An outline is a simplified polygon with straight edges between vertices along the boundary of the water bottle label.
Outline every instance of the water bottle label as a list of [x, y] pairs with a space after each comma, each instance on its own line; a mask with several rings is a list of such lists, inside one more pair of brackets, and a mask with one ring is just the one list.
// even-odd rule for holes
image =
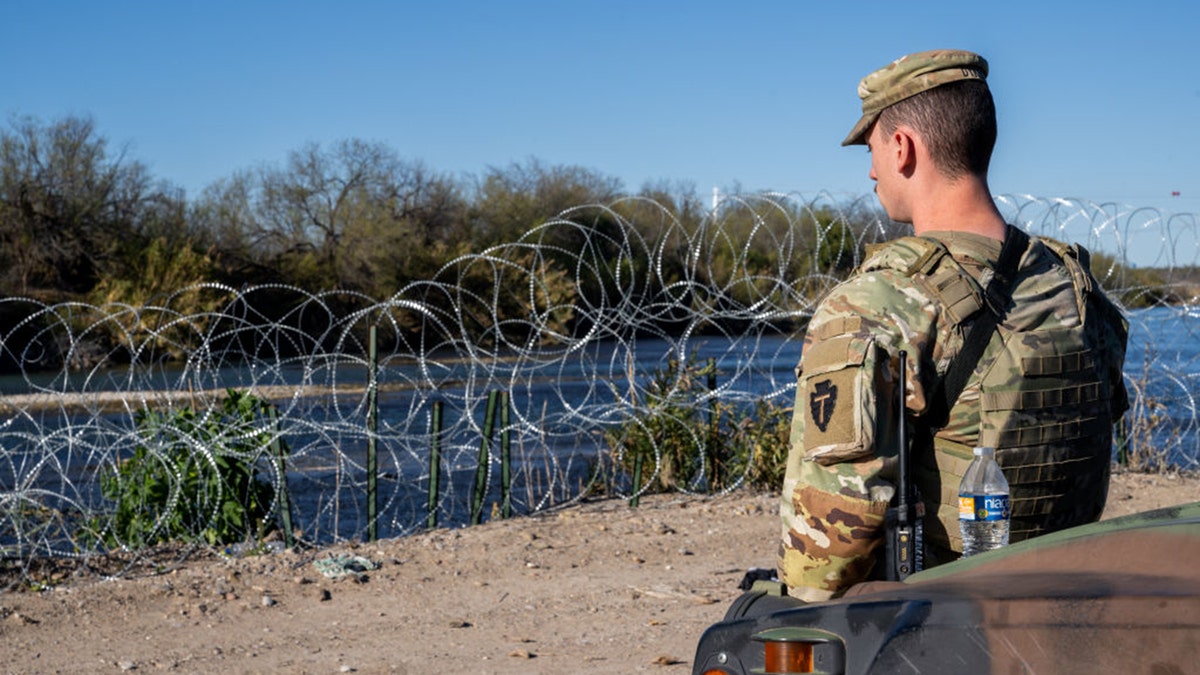
[[1004, 520], [1010, 518], [1010, 504], [1008, 495], [989, 495], [959, 494], [959, 520], [970, 521], [991, 521]]

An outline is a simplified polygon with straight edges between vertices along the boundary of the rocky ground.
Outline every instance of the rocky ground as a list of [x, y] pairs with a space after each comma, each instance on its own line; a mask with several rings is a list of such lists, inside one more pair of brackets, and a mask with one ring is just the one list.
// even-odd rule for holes
[[[31, 591], [27, 582], [0, 594], [0, 671], [18, 673], [137, 672], [238, 673], [570, 673], [689, 672], [695, 643], [706, 626], [721, 619], [747, 567], [772, 565], [777, 530], [776, 495], [742, 493], [716, 498], [661, 496], [645, 498], [636, 510], [619, 501], [595, 502], [533, 517], [494, 522], [469, 529], [441, 530], [384, 542], [229, 558], [206, 552], [165, 557], [157, 574], [141, 572], [109, 580], [93, 571], [46, 571], [43, 578], [61, 580], [48, 590]], [[1106, 518], [1200, 499], [1200, 478], [1121, 473], [1114, 477]], [[330, 579], [322, 571], [336, 555], [343, 571], [357, 560], [375, 568]]]

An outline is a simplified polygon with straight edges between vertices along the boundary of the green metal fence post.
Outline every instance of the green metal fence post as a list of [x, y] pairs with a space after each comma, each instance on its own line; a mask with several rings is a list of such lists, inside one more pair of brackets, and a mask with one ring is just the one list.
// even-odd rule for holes
[[475, 525], [480, 524], [482, 519], [482, 512], [487, 490], [487, 479], [490, 444], [494, 426], [496, 409], [499, 391], [493, 390], [488, 395], [484, 422], [475, 478], [475, 485], [472, 504], [470, 524]]
[[435, 530], [438, 521], [437, 512], [440, 495], [440, 445], [442, 430], [442, 419], [443, 401], [437, 400], [432, 403], [431, 412], [431, 439], [426, 528]]
[[281, 526], [283, 530], [285, 544], [289, 549], [296, 544], [292, 524], [292, 517], [290, 500], [286, 476], [286, 445], [280, 441], [277, 408], [273, 405], [266, 405], [266, 411], [273, 433], [271, 445], [276, 472], [278, 479], [278, 504]]
[[708, 470], [708, 483], [710, 492], [718, 484], [717, 467], [718, 456], [717, 449], [719, 439], [717, 434], [719, 419], [716, 402], [715, 393], [717, 386], [716, 359], [709, 357], [706, 363], [708, 390], [710, 394], [708, 401], [708, 418], [709, 426], [706, 447], [707, 451], [705, 459]]
[[503, 390], [500, 394], [501, 456], [501, 518], [508, 518], [512, 517], [511, 490], [511, 433], [509, 415], [509, 393]]
[[368, 346], [368, 362], [367, 459], [367, 492], [368, 526], [367, 537], [368, 541], [376, 541], [378, 537], [378, 471], [377, 440], [378, 418], [377, 377], [377, 328], [373, 325], [369, 327]]
[[644, 460], [644, 453], [638, 450], [634, 456], [633, 479], [632, 491], [633, 495], [630, 500], [630, 506], [635, 508], [639, 506]]

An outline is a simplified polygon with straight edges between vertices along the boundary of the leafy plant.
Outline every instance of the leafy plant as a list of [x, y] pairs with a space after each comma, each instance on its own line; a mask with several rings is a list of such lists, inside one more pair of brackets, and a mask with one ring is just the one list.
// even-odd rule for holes
[[[275, 502], [275, 487], [256, 476], [256, 464], [275, 438], [272, 427], [264, 423], [269, 403], [249, 393], [229, 389], [220, 409], [198, 413], [188, 408], [169, 412], [143, 411], [135, 416], [142, 443], [109, 473], [101, 477], [101, 493], [116, 505], [108, 520], [93, 519], [90, 529], [96, 542], [112, 547], [122, 546], [135, 549], [169, 541], [202, 542], [212, 545], [233, 543], [262, 536], [276, 528], [270, 513]], [[285, 441], [278, 439], [283, 454], [288, 451]]]
[[646, 400], [641, 414], [606, 432], [605, 437], [616, 466], [627, 475], [633, 476], [640, 462], [644, 481], [653, 479], [646, 489], [655, 492], [679, 488], [719, 491], [731, 488], [745, 481], [758, 488], [775, 489], [781, 484], [786, 461], [791, 408], [778, 406], [763, 398], [750, 405], [733, 403], [710, 397], [709, 378], [718, 375], [714, 364], [697, 365], [694, 356], [682, 364], [676, 359], [669, 360], [665, 368], [655, 370], [646, 388]]
[[693, 356], [685, 365], [671, 358], [665, 368], [655, 369], [645, 389], [645, 400], [639, 409], [640, 414], [607, 431], [606, 440], [616, 459], [615, 464], [628, 475], [633, 476], [640, 471], [644, 474], [635, 478], [647, 484], [652, 476], [654, 481], [646, 489], [651, 492], [670, 490], [678, 485], [690, 485], [704, 467], [700, 451], [706, 444], [704, 438], [705, 425], [695, 401], [704, 393], [699, 377], [708, 373], [696, 367]]
[[211, 277], [212, 264], [209, 255], [199, 251], [188, 241], [172, 243], [161, 236], [147, 243], [119, 274], [102, 278], [88, 296], [90, 301], [101, 308], [99, 317], [86, 319], [109, 343], [120, 344], [133, 340], [162, 349], [174, 359], [183, 359], [187, 350], [204, 335], [212, 311], [218, 306], [219, 291], [201, 285]]
[[750, 485], [758, 489], [776, 491], [782, 487], [790, 444], [790, 430], [793, 407], [777, 405], [766, 399], [760, 399], [755, 404], [752, 411], [746, 411], [741, 419], [734, 424], [730, 442], [742, 446], [750, 456], [750, 465], [747, 478]]

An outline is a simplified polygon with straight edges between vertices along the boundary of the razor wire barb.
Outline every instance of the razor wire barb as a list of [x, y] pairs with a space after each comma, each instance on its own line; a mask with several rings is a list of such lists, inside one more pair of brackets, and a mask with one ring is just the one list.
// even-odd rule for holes
[[[466, 523], [476, 477], [485, 402], [492, 391], [507, 391], [511, 416], [506, 428], [514, 459], [510, 500], [515, 513], [530, 513], [571, 503], [591, 493], [630, 499], [650, 489], [702, 492], [738, 490], [752, 468], [748, 459], [708, 455], [715, 415], [789, 407], [803, 328], [821, 295], [860, 262], [863, 246], [904, 232], [878, 215], [867, 198], [838, 202], [830, 194], [732, 196], [686, 222], [664, 205], [641, 197], [570, 209], [512, 242], [451, 261], [436, 275], [383, 300], [340, 291], [311, 292], [286, 286], [229, 287], [210, 283], [183, 289], [151, 306], [48, 304], [21, 298], [0, 299], [7, 315], [24, 316], [1, 337], [0, 360], [8, 370], [0, 403], [0, 560], [95, 556], [134, 545], [116, 536], [114, 505], [103, 488], [135, 454], [165, 467], [169, 497], [146, 527], [155, 532], [179, 506], [185, 479], [170, 452], [181, 444], [204, 466], [232, 460], [246, 462], [274, 494], [268, 507], [276, 513], [287, 495], [295, 532], [304, 542], [329, 543], [362, 538], [366, 530], [367, 439], [379, 449], [377, 526], [382, 536], [401, 536], [426, 527], [431, 473], [440, 474], [434, 513], [443, 526]], [[1196, 403], [1197, 377], [1195, 267], [1200, 248], [1196, 216], [1059, 199], [1004, 195], [997, 199], [1007, 218], [1032, 234], [1081, 243], [1094, 252], [1094, 272], [1110, 292], [1130, 305], [1131, 349], [1125, 370], [1134, 409], [1123, 432], [1123, 451], [1195, 469], [1200, 448]], [[216, 424], [207, 437], [182, 427], [147, 435], [137, 421], [153, 412], [160, 428], [183, 410], [200, 421], [217, 419], [230, 389], [270, 402], [277, 414], [253, 416], [246, 424]], [[379, 335], [377, 429], [368, 431], [367, 330]], [[1166, 282], [1145, 286], [1129, 261], [1134, 248], [1150, 246], [1147, 265], [1160, 269]], [[486, 501], [496, 513], [500, 443], [493, 443], [485, 458]], [[430, 472], [431, 408], [444, 406], [438, 470]], [[662, 441], [661, 429], [672, 426], [693, 455]], [[632, 479], [634, 452], [647, 462], [640, 482]], [[275, 456], [264, 439], [285, 443], [286, 457]], [[697, 382], [704, 362], [710, 385]]]

